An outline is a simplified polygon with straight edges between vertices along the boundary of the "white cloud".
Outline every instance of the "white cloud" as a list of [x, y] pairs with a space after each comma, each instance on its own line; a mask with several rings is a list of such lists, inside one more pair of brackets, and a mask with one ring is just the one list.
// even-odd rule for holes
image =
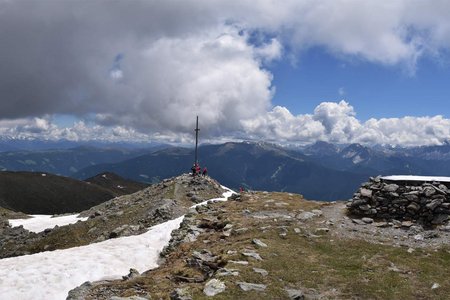
[[[245, 139], [259, 139], [276, 142], [306, 144], [320, 140], [338, 143], [387, 144], [407, 146], [430, 145], [441, 144], [450, 139], [450, 120], [442, 116], [426, 117], [414, 117], [371, 119], [364, 122], [357, 119], [355, 109], [347, 102], [342, 100], [338, 102], [324, 102], [319, 104], [311, 114], [294, 115], [285, 107], [277, 106], [270, 110], [259, 114], [253, 118], [237, 121], [233, 129], [213, 137], [203, 134], [205, 127], [201, 126], [201, 139], [205, 142], [220, 142]], [[76, 141], [98, 140], [103, 141], [157, 141], [178, 144], [191, 144], [193, 140], [193, 126], [191, 132], [177, 133], [170, 131], [158, 131], [145, 134], [126, 126], [105, 126], [92, 124], [82, 121], [76, 122], [72, 127], [59, 127], [49, 118], [40, 118], [21, 119], [5, 121], [0, 121], [0, 134], [16, 138], [32, 138], [56, 140], [61, 139]]]
[[306, 144], [321, 140], [337, 143], [387, 144], [407, 146], [411, 146], [441, 144], [450, 139], [450, 120], [441, 116], [429, 117], [414, 117], [371, 119], [363, 123], [356, 118], [356, 113], [350, 104], [343, 100], [339, 102], [323, 102], [316, 107], [313, 114], [292, 115], [287, 108], [277, 106], [265, 115], [261, 115], [253, 120], [243, 122], [243, 126], [250, 137], [282, 142]]

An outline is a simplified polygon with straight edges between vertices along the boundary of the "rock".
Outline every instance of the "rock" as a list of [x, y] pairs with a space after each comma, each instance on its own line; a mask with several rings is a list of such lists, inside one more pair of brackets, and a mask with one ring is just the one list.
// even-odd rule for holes
[[294, 228], [294, 232], [298, 234], [299, 233], [301, 233], [301, 230], [298, 228]]
[[367, 200], [365, 199], [355, 199], [351, 200], [351, 202], [349, 206], [352, 207], [357, 207], [361, 205], [367, 204]]
[[435, 216], [431, 222], [431, 223], [435, 225], [439, 225], [443, 224], [448, 221], [449, 217], [447, 214], [440, 214], [436, 216]]
[[413, 202], [417, 202], [419, 201], [418, 192], [417, 192], [413, 194], [412, 193], [414, 192], [409, 192], [411, 193], [406, 193], [402, 195], [409, 201]]
[[417, 202], [413, 202], [409, 204], [406, 209], [407, 209], [407, 211], [411, 214], [415, 214], [420, 208], [419, 204], [415, 203]]
[[210, 296], [214, 296], [225, 291], [226, 287], [224, 283], [221, 281], [217, 279], [212, 279], [206, 283], [204, 288], [203, 291], [205, 295]]
[[366, 223], [360, 219], [352, 219], [352, 222], [359, 225], [366, 225]]
[[191, 300], [193, 299], [189, 291], [189, 288], [187, 287], [183, 287], [185, 288], [178, 288], [173, 291], [170, 295], [170, 299], [173, 300]]
[[316, 233], [320, 233], [325, 232], [325, 233], [329, 232], [329, 228], [323, 227], [321, 228], [316, 228], [315, 231]]
[[370, 210], [371, 208], [372, 207], [368, 204], [363, 204], [365, 205], [360, 205], [358, 208], [362, 211], [366, 212]]
[[249, 257], [253, 258], [257, 260], [262, 260], [261, 256], [255, 251], [253, 250], [245, 250], [241, 252], [241, 254], [247, 257]]
[[136, 269], [132, 268], [130, 268], [129, 273], [128, 275], [124, 276], [122, 276], [123, 280], [128, 280], [139, 276], [140, 274]]
[[374, 220], [371, 218], [368, 217], [364, 217], [361, 219], [364, 223], [369, 224], [373, 223]]
[[426, 186], [422, 191], [422, 192], [427, 198], [430, 197], [436, 193], [436, 190], [431, 186]]
[[383, 190], [389, 192], [393, 193], [397, 191], [399, 188], [400, 187], [396, 184], [386, 184], [383, 188]]
[[368, 198], [372, 197], [372, 191], [369, 189], [365, 188], [361, 188], [359, 192], [360, 192], [361, 196], [364, 197]]
[[253, 239], [252, 242], [256, 245], [260, 247], [267, 247], [267, 244], [266, 244], [260, 240], [258, 239]]
[[148, 300], [152, 298], [146, 298], [138, 296], [122, 297], [112, 296], [112, 297], [108, 299], [113, 300]]
[[391, 225], [387, 222], [376, 222], [375, 225], [376, 227], [383, 228], [389, 227]]
[[443, 184], [439, 184], [438, 189], [445, 193], [449, 193], [449, 189]]
[[235, 229], [235, 232], [241, 234], [239, 233], [244, 233], [248, 231], [249, 229], [245, 227], [241, 228]]
[[294, 289], [290, 289], [286, 288], [285, 291], [287, 292], [289, 299], [296, 300], [301, 300], [305, 299], [304, 293], [300, 290]]
[[423, 237], [426, 239], [431, 239], [439, 237], [439, 234], [437, 232], [433, 231], [428, 231], [424, 233]]
[[312, 218], [316, 216], [314, 213], [310, 212], [303, 212], [299, 214], [295, 217], [298, 219], [302, 221], [306, 221], [311, 219]]
[[91, 282], [87, 281], [81, 285], [69, 291], [66, 300], [74, 300], [85, 299], [85, 296], [86, 294], [92, 286], [93, 286]]
[[231, 260], [227, 262], [240, 265], [247, 265], [250, 263], [247, 261], [237, 261]]
[[139, 233], [141, 228], [140, 226], [136, 225], [130, 225], [126, 224], [116, 228], [109, 234], [109, 238], [116, 238], [122, 236], [127, 236]]
[[431, 203], [426, 204], [426, 208], [433, 211], [434, 210], [441, 204], [442, 204], [442, 200], [434, 200], [430, 202]]
[[224, 268], [220, 269], [216, 272], [216, 276], [220, 277], [225, 276], [239, 276], [239, 270], [235, 269], [231, 269]]
[[253, 271], [257, 273], [263, 275], [261, 276], [266, 276], [268, 275], [268, 271], [264, 270], [266, 269], [257, 268], [253, 268]]
[[412, 248], [408, 248], [407, 252], [410, 253], [412, 253], [416, 250]]
[[193, 195], [190, 199], [191, 201], [195, 203], [199, 203], [203, 201], [204, 200], [197, 195]]
[[252, 291], [250, 290], [259, 291], [264, 291], [267, 287], [267, 286], [263, 284], [259, 284], [243, 282], [237, 282], [238, 286], [244, 291]]
[[418, 234], [424, 231], [422, 226], [418, 225], [413, 225], [409, 228], [409, 232], [412, 234]]
[[413, 224], [413, 222], [409, 221], [404, 221], [402, 222], [401, 223], [401, 227], [410, 228]]
[[319, 217], [322, 216], [323, 212], [321, 210], [317, 209], [313, 209], [311, 212], [317, 216]]
[[212, 254], [210, 251], [204, 249], [200, 251], [202, 252], [197, 251], [193, 251], [192, 257], [193, 255], [193, 257], [202, 261], [209, 262], [215, 262], [217, 257], [213, 255]]
[[437, 283], [433, 283], [432, 287], [431, 288], [432, 290], [436, 289], [440, 287], [440, 284]]
[[414, 239], [417, 241], [423, 241], [424, 240], [424, 236], [420, 234], [418, 234], [414, 236]]

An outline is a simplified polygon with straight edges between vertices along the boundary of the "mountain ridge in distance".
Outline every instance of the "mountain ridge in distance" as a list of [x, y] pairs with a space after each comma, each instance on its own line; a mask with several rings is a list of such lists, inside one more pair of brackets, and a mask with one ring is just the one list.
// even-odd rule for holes
[[[0, 207], [29, 214], [58, 214], [78, 212], [89, 208], [120, 195], [129, 194], [146, 187], [147, 185], [140, 183], [135, 183], [124, 179], [114, 174], [108, 174], [106, 178], [102, 177], [103, 173], [88, 180], [90, 181], [82, 181], [67, 177], [59, 176], [48, 173], [36, 172], [7, 172], [0, 172]], [[100, 178], [104, 178], [103, 183], [99, 184]]]

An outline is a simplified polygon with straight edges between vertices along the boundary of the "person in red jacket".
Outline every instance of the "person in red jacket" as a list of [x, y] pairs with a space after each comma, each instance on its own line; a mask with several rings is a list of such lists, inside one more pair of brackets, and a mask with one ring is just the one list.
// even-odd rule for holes
[[208, 171], [206, 167], [204, 167], [202, 174], [203, 176], [207, 176]]

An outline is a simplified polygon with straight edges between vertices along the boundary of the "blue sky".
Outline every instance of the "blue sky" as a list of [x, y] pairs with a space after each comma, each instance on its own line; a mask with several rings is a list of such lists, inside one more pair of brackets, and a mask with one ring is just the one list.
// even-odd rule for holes
[[450, 73], [450, 2], [443, 0], [398, 0], [394, 1], [358, 0], [287, 0], [282, 2], [270, 0], [225, 0], [205, 1], [193, 0], [155, 1], [42, 1], [0, 1], [0, 40], [5, 41], [0, 48], [0, 71], [0, 91], [0, 135], [16, 138], [128, 141], [158, 141], [176, 143], [191, 143], [195, 116], [199, 114], [203, 140], [210, 142], [247, 139], [294, 144], [308, 144], [319, 140], [340, 143], [387, 144], [409, 146], [442, 144], [450, 139], [450, 114], [448, 81]]
[[287, 58], [273, 64], [268, 68], [274, 75], [273, 83], [277, 89], [272, 104], [287, 106], [293, 114], [300, 114], [311, 113], [318, 104], [325, 101], [334, 101], [345, 99], [354, 107], [359, 119], [364, 121], [371, 118], [390, 118], [408, 116], [427, 116], [442, 115], [450, 118], [450, 67], [442, 62], [427, 58], [420, 60], [413, 74], [402, 66], [388, 66], [355, 59], [344, 59], [334, 56], [319, 48], [314, 48], [304, 52], [300, 55], [298, 63], [295, 65]]

